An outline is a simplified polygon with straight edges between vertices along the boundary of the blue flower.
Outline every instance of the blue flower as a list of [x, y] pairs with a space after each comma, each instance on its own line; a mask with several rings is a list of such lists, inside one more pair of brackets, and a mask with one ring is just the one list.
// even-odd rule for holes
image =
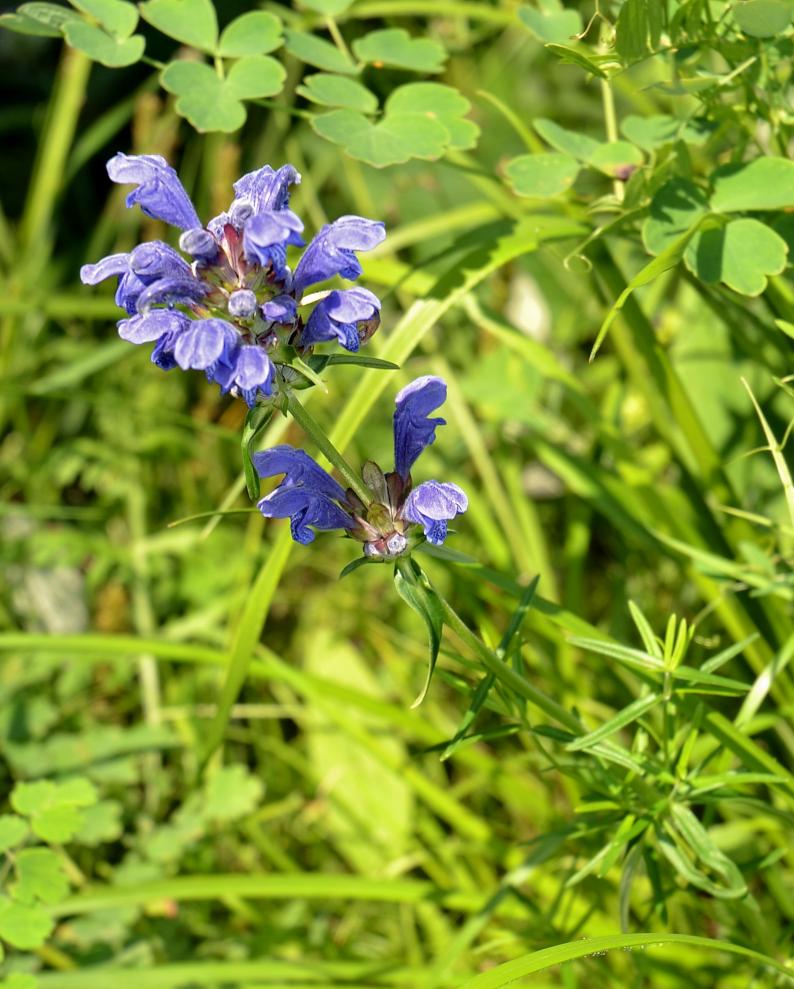
[[383, 223], [348, 215], [324, 227], [307, 246], [293, 276], [287, 264], [287, 248], [303, 246], [302, 221], [289, 208], [289, 187], [300, 182], [300, 174], [289, 164], [276, 170], [266, 166], [242, 176], [234, 185], [234, 198], [228, 209], [203, 226], [174, 169], [158, 155], [129, 156], [119, 153], [107, 163], [111, 180], [136, 186], [127, 198], [127, 206], [137, 205], [149, 216], [180, 228], [179, 247], [190, 260], [162, 241], [145, 242], [129, 253], [115, 254], [80, 269], [83, 282], [92, 286], [112, 276], [118, 279], [116, 302], [128, 315], [117, 324], [122, 338], [135, 343], [155, 343], [151, 360], [163, 369], [200, 368], [225, 391], [243, 397], [250, 406], [271, 395], [296, 374], [282, 375], [278, 368], [289, 365], [296, 351], [303, 356], [317, 344], [336, 340], [351, 351], [367, 340], [379, 323], [380, 301], [367, 289], [333, 290], [306, 317], [299, 313], [305, 288], [338, 275], [349, 280], [358, 278], [362, 270], [355, 252], [373, 248], [385, 238]]
[[461, 488], [450, 482], [427, 481], [412, 489], [410, 469], [423, 449], [434, 441], [436, 427], [445, 421], [427, 417], [446, 398], [446, 384], [439, 377], [426, 376], [415, 380], [398, 394], [394, 419], [395, 458], [403, 468], [385, 475], [371, 463], [368, 473], [369, 484], [373, 484], [371, 501], [366, 505], [350, 490], [346, 491], [304, 451], [284, 444], [254, 455], [253, 463], [261, 477], [285, 475], [276, 489], [257, 503], [260, 511], [267, 518], [290, 518], [292, 535], [296, 541], [307, 544], [315, 538], [312, 528], [324, 530], [344, 529], [351, 536], [364, 544], [364, 553], [369, 558], [387, 560], [406, 555], [417, 541], [411, 526], [422, 526], [425, 539], [438, 546], [447, 536], [449, 521], [467, 510], [468, 500]]
[[362, 339], [368, 339], [372, 334], [372, 323], [377, 326], [380, 316], [380, 302], [376, 296], [367, 289], [357, 287], [347, 290], [334, 290], [317, 304], [310, 316], [302, 336], [303, 344], [311, 344], [329, 340], [338, 339], [339, 343], [349, 351], [358, 351]]
[[355, 526], [354, 518], [336, 502], [345, 502], [345, 493], [341, 486], [305, 452], [285, 444], [254, 455], [253, 464], [262, 478], [284, 473], [284, 479], [275, 490], [259, 501], [258, 507], [266, 518], [290, 518], [293, 539], [303, 544], [311, 543], [316, 537], [310, 526], [322, 530], [349, 529]]

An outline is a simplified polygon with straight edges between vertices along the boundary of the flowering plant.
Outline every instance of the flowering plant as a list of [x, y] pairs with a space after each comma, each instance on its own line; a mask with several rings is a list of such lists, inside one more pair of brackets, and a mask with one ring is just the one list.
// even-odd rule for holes
[[365, 465], [362, 475], [366, 489], [363, 498], [352, 489], [344, 489], [304, 451], [285, 444], [253, 455], [253, 464], [261, 477], [285, 474], [277, 488], [259, 501], [259, 510], [268, 518], [290, 518], [292, 535], [297, 542], [308, 544], [316, 538], [311, 527], [323, 530], [345, 529], [349, 535], [364, 543], [364, 554], [371, 559], [388, 560], [407, 555], [416, 541], [411, 528], [421, 524], [426, 540], [435, 545], [443, 544], [447, 534], [447, 522], [468, 508], [468, 500], [461, 488], [450, 482], [426, 481], [413, 489], [410, 470], [421, 452], [435, 440], [436, 427], [445, 424], [445, 419], [428, 417], [446, 399], [446, 384], [438, 376], [419, 377], [397, 394], [394, 418], [395, 471], [386, 474], [372, 461]]
[[129, 314], [118, 323], [120, 337], [135, 344], [155, 343], [151, 360], [165, 371], [175, 367], [204, 370], [209, 380], [254, 406], [260, 396], [268, 398], [295, 379], [302, 359], [318, 343], [337, 339], [346, 350], [355, 351], [376, 331], [380, 318], [380, 300], [370, 291], [360, 287], [327, 292], [304, 320], [305, 289], [339, 275], [348, 280], [357, 280], [362, 270], [355, 252], [376, 247], [385, 237], [384, 223], [355, 216], [344, 216], [323, 227], [307, 246], [293, 273], [287, 264], [287, 247], [303, 247], [301, 219], [289, 208], [289, 186], [300, 182], [300, 175], [290, 164], [274, 170], [268, 165], [242, 176], [234, 185], [235, 196], [229, 208], [203, 226], [175, 170], [159, 155], [128, 156], [120, 152], [107, 163], [107, 172], [113, 181], [137, 186], [127, 197], [127, 206], [139, 205], [145, 214], [183, 230], [178, 243], [190, 262], [168, 244], [157, 240], [141, 244], [130, 252], [111, 255], [80, 269], [82, 282], [93, 285], [111, 276], [118, 276], [116, 303]]

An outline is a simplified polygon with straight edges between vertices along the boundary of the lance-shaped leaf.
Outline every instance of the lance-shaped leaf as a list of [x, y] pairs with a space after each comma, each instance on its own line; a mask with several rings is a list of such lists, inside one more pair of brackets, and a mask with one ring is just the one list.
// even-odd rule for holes
[[440, 647], [443, 628], [443, 608], [439, 598], [419, 565], [411, 559], [404, 559], [397, 562], [394, 576], [395, 586], [399, 594], [414, 611], [421, 616], [427, 628], [430, 654], [425, 684], [411, 707], [415, 708], [422, 703], [430, 686]]
[[273, 406], [254, 406], [247, 413], [241, 438], [241, 449], [243, 461], [243, 467], [248, 495], [252, 501], [257, 501], [260, 494], [260, 478], [252, 462], [253, 450], [253, 445], [257, 437], [270, 421], [273, 413]]

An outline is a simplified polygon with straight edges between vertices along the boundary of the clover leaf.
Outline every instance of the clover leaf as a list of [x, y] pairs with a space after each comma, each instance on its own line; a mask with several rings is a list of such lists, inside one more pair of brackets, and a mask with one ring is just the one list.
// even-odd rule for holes
[[360, 61], [378, 66], [387, 65], [419, 72], [434, 73], [441, 72], [447, 57], [446, 52], [442, 45], [432, 39], [411, 37], [404, 28], [388, 28], [374, 31], [353, 42], [353, 51]]
[[703, 144], [715, 129], [715, 125], [703, 119], [682, 120], [669, 115], [660, 114], [647, 116], [631, 115], [624, 118], [621, 123], [621, 130], [626, 138], [644, 150], [651, 151], [677, 140], [696, 145]]
[[31, 905], [38, 900], [48, 904], [55, 903], [66, 897], [69, 890], [69, 883], [60, 858], [57, 853], [48, 848], [37, 847], [23, 850], [16, 855], [14, 862], [17, 879], [13, 889], [14, 898], [20, 903]]
[[2, 815], [0, 818], [0, 852], [3, 852], [18, 845], [24, 840], [28, 833], [29, 829], [27, 823], [21, 818], [14, 815]]
[[262, 11], [250, 11], [233, 20], [224, 30], [220, 37], [217, 53], [223, 57], [238, 57], [268, 53], [278, 48], [282, 43], [282, 28], [280, 20], [273, 14]]
[[470, 107], [469, 101], [452, 88], [437, 83], [415, 83], [397, 88], [386, 101], [383, 117], [374, 123], [361, 113], [344, 108], [314, 117], [312, 125], [318, 134], [344, 147], [351, 156], [377, 167], [381, 167], [404, 162], [412, 158], [437, 159], [449, 148], [463, 149], [474, 145], [480, 128], [462, 117]]
[[563, 8], [559, 0], [539, 0], [538, 9], [526, 5], [519, 8], [518, 15], [523, 24], [534, 34], [537, 39], [545, 44], [552, 43], [562, 43], [581, 33], [582, 29], [582, 19], [578, 11]]
[[246, 110], [242, 100], [273, 96], [281, 90], [286, 74], [280, 63], [269, 56], [251, 55], [240, 59], [232, 65], [226, 77], [222, 78], [206, 63], [182, 60], [169, 63], [161, 74], [161, 82], [164, 88], [177, 96], [176, 111], [188, 119], [199, 132], [215, 131], [230, 132], [240, 128], [246, 120]]
[[794, 160], [770, 156], [737, 165], [726, 165], [716, 170], [712, 177], [713, 193], [710, 206], [716, 211], [721, 212], [776, 210], [794, 207]]
[[55, 843], [61, 843], [71, 840], [83, 824], [81, 808], [90, 806], [96, 802], [96, 791], [88, 780], [78, 777], [62, 783], [43, 781], [16, 784], [11, 796], [11, 805], [17, 813], [29, 818], [32, 831], [42, 840]]
[[120, 39], [124, 39], [131, 36], [138, 22], [139, 16], [138, 11], [134, 4], [121, 0], [70, 0], [73, 6], [98, 21], [103, 28], [111, 34]]
[[326, 71], [353, 75], [357, 73], [357, 69], [353, 61], [339, 50], [336, 46], [324, 39], [309, 33], [289, 30], [285, 32], [285, 46], [288, 52], [305, 63]]
[[506, 167], [506, 175], [515, 192], [523, 196], [546, 199], [560, 195], [572, 186], [580, 170], [580, 164], [574, 158], [562, 153], [523, 154], [511, 160]]
[[207, 53], [214, 53], [217, 44], [218, 32], [217, 16], [212, 0], [149, 0], [140, 5], [140, 11], [145, 20], [162, 33], [182, 43]]
[[659, 255], [692, 228], [708, 211], [708, 201], [705, 195], [694, 183], [682, 178], [674, 178], [662, 186], [654, 195], [649, 208], [649, 212], [643, 226], [642, 237], [645, 246], [650, 254]]
[[436, 159], [442, 156], [448, 143], [448, 132], [440, 123], [420, 113], [386, 114], [381, 121], [374, 123], [362, 114], [348, 109], [339, 109], [315, 117], [311, 124], [319, 135], [343, 147], [351, 157], [361, 160], [378, 168], [405, 162], [412, 158]]
[[377, 98], [365, 87], [357, 81], [348, 77], [323, 73], [319, 73], [304, 77], [302, 84], [297, 87], [297, 92], [311, 102], [327, 106], [347, 108], [371, 115], [377, 110], [378, 104]]
[[111, 34], [100, 27], [81, 20], [75, 20], [66, 22], [64, 29], [64, 36], [69, 45], [81, 51], [90, 58], [108, 67], [121, 67], [133, 64], [142, 57], [145, 47], [145, 40], [141, 34], [122, 39]]
[[39, 906], [31, 906], [17, 902], [5, 897], [0, 897], [0, 939], [21, 950], [30, 950], [40, 947], [51, 933], [54, 923], [46, 911]]
[[723, 225], [709, 227], [697, 232], [687, 247], [684, 258], [688, 268], [706, 283], [723, 283], [742, 295], [759, 296], [767, 286], [768, 277], [782, 272], [787, 264], [788, 248], [786, 242], [771, 228], [755, 218], [737, 218]]

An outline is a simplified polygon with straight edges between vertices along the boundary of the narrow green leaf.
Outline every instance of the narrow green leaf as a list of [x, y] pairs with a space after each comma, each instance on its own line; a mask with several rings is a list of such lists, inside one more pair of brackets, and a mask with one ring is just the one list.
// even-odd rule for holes
[[601, 955], [607, 951], [658, 946], [679, 945], [742, 956], [753, 961], [758, 965], [769, 968], [790, 978], [790, 971], [775, 959], [731, 942], [688, 935], [640, 933], [636, 934], [620, 934], [586, 938], [543, 949], [502, 964], [461, 984], [460, 989], [502, 989], [518, 980], [572, 960]]
[[256, 502], [260, 493], [260, 479], [252, 463], [253, 446], [257, 438], [270, 422], [274, 410], [272, 406], [264, 406], [258, 405], [248, 410], [244, 424], [241, 439], [241, 448], [246, 486], [250, 500]]
[[394, 574], [395, 588], [403, 599], [424, 621], [428, 632], [429, 652], [428, 670], [423, 687], [411, 707], [416, 708], [423, 702], [429, 688], [440, 648], [444, 622], [443, 608], [436, 593], [418, 564], [409, 558], [397, 561]]
[[652, 693], [646, 697], [638, 699], [625, 708], [598, 728], [566, 745], [566, 751], [578, 751], [590, 748], [641, 717], [663, 700], [661, 695]]

